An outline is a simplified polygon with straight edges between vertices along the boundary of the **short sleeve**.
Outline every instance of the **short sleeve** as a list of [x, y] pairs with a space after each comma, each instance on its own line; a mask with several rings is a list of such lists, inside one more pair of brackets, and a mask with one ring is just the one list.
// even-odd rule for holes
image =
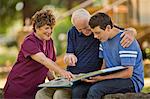
[[138, 46], [138, 44], [135, 40], [128, 48], [123, 48], [120, 44], [119, 47], [119, 56], [121, 60], [121, 65], [126, 66], [134, 66], [135, 65], [138, 53], [138, 48], [137, 50]]
[[23, 43], [21, 49], [22, 52], [25, 57], [27, 57], [35, 54], [39, 52], [41, 52], [40, 48], [38, 47], [37, 42], [31, 39], [26, 39]]
[[55, 50], [56, 52], [56, 46], [55, 48], [54, 43], [52, 39], [51, 39], [53, 51], [53, 56], [52, 60], [55, 61], [56, 61], [56, 55]]
[[72, 37], [73, 33], [71, 30], [67, 33], [67, 53], [74, 53], [74, 48], [73, 39], [73, 35]]
[[99, 44], [99, 58], [103, 58], [103, 49], [102, 44]]

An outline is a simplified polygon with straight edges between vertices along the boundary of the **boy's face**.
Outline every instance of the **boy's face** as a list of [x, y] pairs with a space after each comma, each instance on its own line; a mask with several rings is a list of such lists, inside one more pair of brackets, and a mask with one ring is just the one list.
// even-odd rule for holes
[[109, 36], [109, 34], [107, 30], [109, 30], [107, 28], [104, 30], [102, 29], [98, 26], [97, 26], [93, 29], [90, 30], [94, 33], [94, 38], [96, 38], [100, 40], [102, 42], [104, 42], [108, 40]]
[[42, 40], [50, 40], [52, 32], [52, 29], [49, 25], [45, 25], [39, 28], [36, 28], [36, 33], [38, 37]]

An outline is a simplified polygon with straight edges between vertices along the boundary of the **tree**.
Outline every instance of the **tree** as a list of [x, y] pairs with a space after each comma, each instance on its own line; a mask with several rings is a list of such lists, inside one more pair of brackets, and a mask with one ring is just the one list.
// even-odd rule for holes
[[12, 25], [12, 24], [16, 19], [20, 17], [20, 12], [17, 12], [15, 8], [15, 7], [17, 3], [18, 2], [21, 0], [8, 0], [10, 1], [4, 0], [0, 0], [0, 34], [1, 34], [6, 32], [6, 28]]
[[[38, 10], [43, 9], [41, 8], [45, 5], [53, 5], [57, 7], [62, 8], [70, 9], [78, 4], [79, 4], [85, 0], [0, 0], [0, 34], [5, 33], [6, 33], [6, 29], [12, 25], [14, 21], [15, 22], [18, 19], [23, 19], [23, 23], [26, 18], [31, 18], [34, 13]], [[23, 9], [19, 11], [16, 10], [16, 5], [18, 2], [22, 2], [23, 4]]]

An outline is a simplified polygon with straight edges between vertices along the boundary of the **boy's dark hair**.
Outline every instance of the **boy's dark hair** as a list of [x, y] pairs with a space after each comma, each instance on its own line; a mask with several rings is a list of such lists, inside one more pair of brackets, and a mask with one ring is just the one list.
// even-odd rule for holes
[[102, 29], [105, 30], [107, 25], [108, 25], [112, 26], [110, 27], [113, 28], [113, 24], [111, 20], [111, 19], [107, 14], [103, 13], [99, 12], [101, 13], [98, 13], [92, 16], [89, 22], [89, 24], [91, 28], [96, 28], [94, 27], [98, 26]]
[[35, 28], [39, 28], [45, 25], [47, 25], [51, 26], [52, 29], [55, 24], [55, 16], [53, 15], [51, 10], [39, 10], [41, 11], [37, 11], [33, 16], [32, 19], [32, 23], [34, 32], [36, 32]]

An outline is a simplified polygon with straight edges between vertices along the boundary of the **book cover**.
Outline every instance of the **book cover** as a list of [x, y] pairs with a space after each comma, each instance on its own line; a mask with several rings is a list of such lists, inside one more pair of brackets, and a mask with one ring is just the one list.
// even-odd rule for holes
[[103, 75], [101, 76], [106, 75], [107, 75], [117, 72], [127, 69], [127, 67], [119, 66], [115, 66], [117, 67], [108, 68], [101, 70], [94, 71], [92, 72], [86, 73], [75, 75], [75, 78], [70, 81], [65, 78], [61, 77], [58, 78], [50, 81], [46, 83], [41, 84], [37, 87], [42, 87], [57, 88], [68, 88], [72, 86], [74, 82], [79, 81], [79, 80], [88, 78], [94, 76], [99, 75]]

